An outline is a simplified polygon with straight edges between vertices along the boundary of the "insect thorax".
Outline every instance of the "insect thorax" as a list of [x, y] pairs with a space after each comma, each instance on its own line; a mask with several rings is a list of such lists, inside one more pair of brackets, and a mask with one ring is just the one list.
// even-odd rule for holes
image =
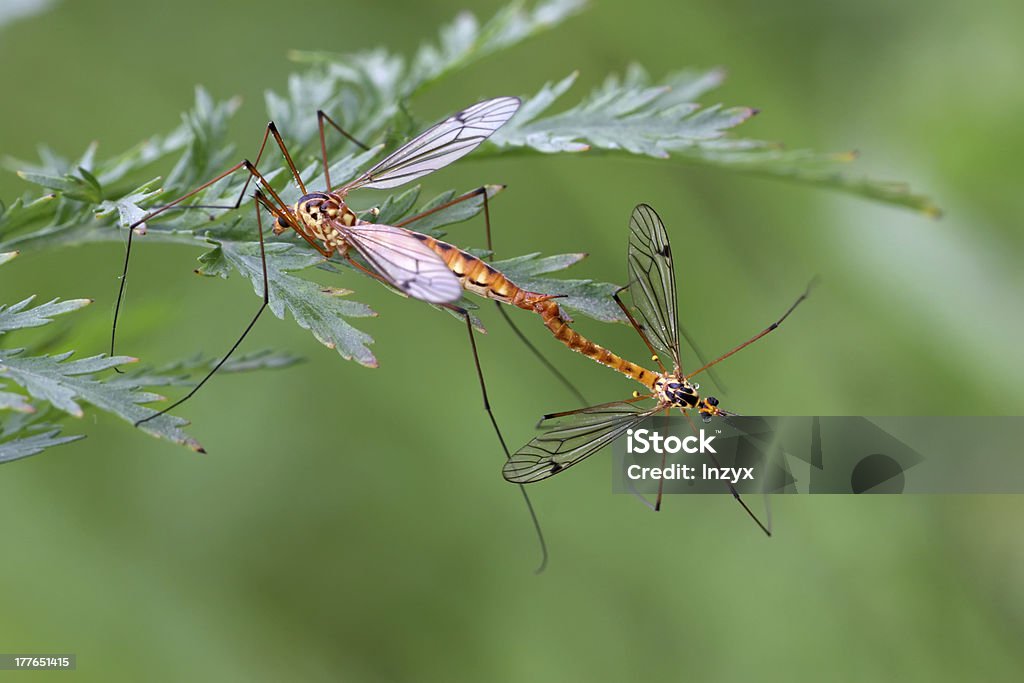
[[298, 220], [311, 235], [323, 242], [327, 248], [342, 248], [345, 243], [344, 237], [335, 229], [335, 225], [350, 227], [357, 223], [357, 216], [348, 206], [340, 195], [333, 193], [312, 193], [304, 196], [298, 200], [294, 206], [294, 213]]
[[697, 386], [690, 383], [683, 377], [673, 374], [666, 374], [655, 381], [653, 389], [658, 400], [676, 407], [685, 408], [692, 408], [700, 402], [700, 398], [697, 392]]

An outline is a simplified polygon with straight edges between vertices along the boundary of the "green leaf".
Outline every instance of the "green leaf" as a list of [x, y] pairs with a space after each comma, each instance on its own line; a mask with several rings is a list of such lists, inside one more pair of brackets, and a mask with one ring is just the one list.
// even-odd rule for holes
[[438, 45], [424, 44], [417, 53], [405, 82], [404, 93], [408, 96], [494, 53], [519, 43], [540, 32], [550, 29], [583, 10], [586, 5], [585, 0], [551, 0], [539, 3], [532, 9], [526, 9], [523, 3], [517, 2], [505, 7], [481, 27], [470, 12], [461, 12], [451, 24], [441, 28]]
[[36, 298], [32, 296], [8, 307], [0, 303], [0, 334], [17, 329], [42, 326], [52, 321], [52, 316], [64, 314], [81, 308], [93, 302], [88, 299], [78, 299], [63, 301], [56, 299], [27, 310], [28, 305]]
[[27, 181], [57, 191], [70, 198], [89, 203], [98, 203], [102, 198], [100, 187], [96, 183], [95, 178], [90, 175], [88, 179], [68, 174], [60, 177], [27, 171], [19, 171], [18, 176]]
[[[31, 396], [48, 402], [57, 408], [75, 417], [82, 417], [84, 413], [78, 401], [84, 401], [133, 423], [153, 415], [156, 411], [142, 405], [162, 399], [158, 395], [140, 390], [137, 386], [105, 383], [93, 378], [96, 373], [137, 360], [129, 357], [108, 357], [100, 355], [69, 362], [70, 352], [51, 356], [32, 357], [23, 354], [23, 349], [0, 349], [0, 374], [23, 387]], [[186, 446], [197, 451], [203, 450], [200, 444], [180, 429], [188, 421], [168, 415], [163, 415], [138, 426], [142, 431]]]
[[718, 106], [703, 108], [689, 101], [689, 96], [700, 90], [693, 85], [713, 81], [711, 73], [683, 72], [670, 77], [663, 83], [654, 84], [640, 67], [632, 66], [624, 77], [610, 76], [578, 105], [562, 113], [541, 117], [575, 82], [576, 74], [572, 74], [556, 84], [546, 84], [536, 96], [526, 101], [520, 113], [491, 138], [499, 146], [524, 147], [545, 153], [584, 151], [593, 147], [605, 150], [618, 150], [660, 158], [668, 158], [670, 152], [722, 137], [727, 130], [743, 122], [755, 113], [751, 108], [739, 107], [724, 109]]
[[[151, 387], [158, 386], [194, 386], [197, 380], [213, 369], [220, 359], [216, 357], [212, 358], [200, 355], [167, 364], [155, 369], [143, 368], [107, 379], [107, 384]], [[302, 362], [302, 358], [289, 353], [264, 350], [231, 357], [217, 372], [222, 373], [233, 373], [267, 369], [280, 369]]]
[[[11, 410], [23, 413], [35, 413], [35, 409], [24, 395], [11, 392], [0, 391], [0, 410]], [[2, 383], [0, 387], [4, 386]]]
[[[283, 319], [285, 310], [289, 311], [300, 326], [311, 331], [316, 339], [328, 347], [336, 349], [344, 359], [353, 359], [367, 367], [377, 367], [377, 360], [367, 346], [373, 341], [371, 337], [349, 325], [345, 318], [375, 316], [376, 312], [363, 304], [342, 299], [350, 291], [328, 288], [288, 274], [288, 271], [300, 270], [323, 261], [319, 254], [294, 248], [291, 244], [271, 243], [266, 245], [268, 279], [270, 286], [270, 308], [277, 317]], [[251, 280], [257, 295], [263, 295], [262, 269], [258, 243], [223, 242], [215, 249], [201, 256], [200, 274], [226, 277], [229, 264]]]
[[116, 212], [121, 226], [126, 227], [134, 224], [145, 216], [147, 212], [140, 205], [159, 195], [161, 190], [153, 189], [159, 183], [159, 179], [153, 179], [127, 195], [116, 200], [101, 202], [94, 211], [97, 218], [104, 218]]
[[56, 194], [46, 194], [35, 199], [26, 201], [22, 198], [18, 198], [4, 212], [0, 213], [0, 238], [6, 239], [12, 233], [52, 214], [56, 207]]
[[[369, 91], [374, 99], [404, 100], [442, 79], [494, 53], [511, 47], [543, 31], [551, 29], [585, 8], [586, 0], [548, 0], [528, 9], [523, 2], [513, 2], [481, 26], [475, 16], [468, 12], [462, 12], [449, 24], [441, 28], [438, 44], [423, 44], [407, 68], [404, 60], [378, 49], [354, 54], [305, 51], [294, 51], [288, 54], [295, 61], [326, 68], [326, 74], [350, 86]], [[291, 90], [308, 96], [308, 89], [298, 89], [290, 82]], [[328, 101], [329, 97], [321, 92], [320, 101]], [[387, 115], [393, 114], [393, 105]]]
[[732, 130], [759, 112], [749, 107], [702, 106], [692, 101], [723, 82], [723, 70], [681, 71], [655, 84], [640, 66], [632, 65], [624, 77], [612, 76], [575, 106], [560, 113], [543, 116], [571, 87], [577, 78], [575, 73], [554, 84], [548, 83], [534, 96], [525, 101], [519, 113], [491, 137], [490, 154], [505, 152], [574, 153], [597, 150], [695, 162], [741, 172], [784, 178], [843, 191], [915, 209], [936, 217], [941, 211], [925, 196], [913, 193], [906, 184], [844, 175], [839, 168], [857, 157], [850, 153], [820, 153], [807, 150], [786, 151], [775, 143], [727, 137]]
[[227, 122], [241, 104], [237, 98], [224, 102], [217, 103], [202, 87], [197, 87], [195, 93], [195, 107], [183, 115], [184, 129], [189, 133], [184, 153], [167, 178], [166, 184], [170, 186], [194, 186], [206, 181], [230, 165], [229, 160], [234, 153], [232, 147], [227, 143], [228, 135]]
[[44, 407], [37, 412], [33, 409], [8, 415], [0, 424], [0, 465], [5, 463], [38, 454], [47, 448], [84, 438], [83, 434], [59, 437], [60, 427], [45, 420], [49, 411]]
[[0, 441], [0, 464], [6, 463], [35, 455], [48, 448], [85, 438], [84, 435], [58, 436], [60, 428], [54, 428], [37, 434]]

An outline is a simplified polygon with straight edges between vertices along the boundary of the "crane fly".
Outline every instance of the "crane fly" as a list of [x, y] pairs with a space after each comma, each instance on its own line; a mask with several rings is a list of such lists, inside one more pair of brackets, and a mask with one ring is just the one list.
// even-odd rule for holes
[[[562, 472], [600, 450], [631, 428], [660, 411], [669, 412], [676, 408], [686, 417], [694, 410], [707, 422], [714, 416], [736, 415], [721, 408], [717, 398], [698, 394], [699, 386], [691, 379], [776, 329], [808, 295], [810, 286], [778, 320], [753, 337], [691, 373], [684, 372], [681, 361], [676, 284], [671, 248], [665, 227], [657, 213], [647, 204], [639, 204], [631, 214], [628, 252], [629, 290], [635, 313], [630, 311], [616, 292], [614, 298], [659, 365], [660, 372], [653, 372], [610, 353], [600, 362], [645, 385], [646, 393], [635, 392], [632, 398], [544, 416], [539, 426], [546, 431], [513, 454], [503, 466], [504, 479], [521, 485], [541, 481]], [[731, 483], [727, 483], [731, 493], [764, 532], [770, 536], [770, 531], [747, 506]], [[661, 358], [672, 359], [671, 371], [662, 364]], [[660, 508], [661, 489], [654, 509]], [[637, 405], [651, 399], [653, 404]]]
[[[408, 230], [404, 226], [457, 203], [481, 195], [491, 243], [486, 188], [482, 187], [391, 226], [364, 221], [347, 205], [347, 194], [357, 189], [392, 189], [438, 170], [471, 152], [514, 115], [521, 103], [516, 97], [502, 97], [479, 102], [432, 126], [356, 178], [334, 189], [331, 184], [324, 129], [325, 121], [362, 148], [368, 148], [346, 132], [324, 112], [317, 111], [326, 190], [309, 192], [274, 122], [268, 124], [254, 164], [246, 159], [190, 192], [153, 211], [128, 226], [128, 241], [111, 334], [111, 355], [114, 355], [117, 321], [126, 282], [134, 230], [160, 214], [188, 200], [219, 181], [243, 169], [250, 175], [234, 205], [215, 207], [190, 207], [238, 209], [252, 180], [258, 185], [253, 197], [257, 220], [263, 285], [262, 302], [243, 332], [221, 359], [184, 397], [139, 422], [135, 426], [168, 412], [192, 397], [225, 363], [242, 342], [270, 302], [261, 208], [274, 216], [273, 232], [278, 235], [291, 229], [327, 259], [337, 253], [356, 268], [404, 294], [452, 310], [465, 318], [485, 408], [507, 459], [510, 454], [490, 406], [468, 311], [456, 305], [464, 288], [486, 298], [563, 319], [557, 305], [550, 302], [553, 297], [520, 289], [489, 265], [465, 251], [427, 235]], [[271, 136], [279, 147], [301, 196], [294, 204], [287, 204], [257, 167]], [[542, 548], [541, 571], [547, 562], [546, 543], [525, 488], [523, 495]], [[359, 255], [366, 265], [352, 258], [351, 251]]]
[[[324, 131], [325, 121], [365, 149], [363, 145], [337, 125], [325, 112], [317, 111], [326, 191], [308, 191], [274, 122], [269, 122], [254, 163], [246, 159], [190, 192], [129, 224], [128, 241], [111, 334], [111, 356], [114, 352], [117, 322], [127, 277], [132, 241], [136, 228], [243, 168], [250, 174], [234, 205], [202, 208], [239, 208], [251, 181], [259, 185], [253, 197], [257, 219], [263, 282], [263, 302], [246, 329], [220, 362], [187, 395], [157, 415], [176, 407], [193, 395], [233, 353], [269, 303], [261, 207], [274, 217], [273, 233], [279, 234], [291, 229], [327, 259], [337, 253], [352, 264], [408, 296], [441, 305], [451, 305], [461, 297], [462, 284], [446, 263], [413, 232], [400, 227], [377, 224], [360, 219], [345, 201], [349, 193], [357, 189], [391, 189], [431, 173], [468, 154], [511, 118], [520, 106], [519, 98], [505, 97], [481, 101], [432, 126], [363, 173], [338, 188], [332, 188]], [[278, 145], [301, 196], [294, 204], [286, 204], [257, 167], [271, 136]], [[486, 190], [481, 188], [404, 221], [403, 225], [462, 201], [482, 194], [486, 208]], [[368, 265], [363, 267], [349, 253], [354, 250]]]

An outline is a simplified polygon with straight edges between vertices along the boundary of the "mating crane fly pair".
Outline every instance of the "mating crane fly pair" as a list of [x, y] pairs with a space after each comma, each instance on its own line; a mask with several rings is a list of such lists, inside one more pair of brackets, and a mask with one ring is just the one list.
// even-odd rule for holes
[[[392, 189], [427, 175], [470, 153], [515, 114], [521, 102], [513, 96], [480, 101], [431, 127], [351, 181], [333, 189], [331, 184], [324, 124], [328, 124], [359, 146], [368, 149], [320, 110], [318, 120], [325, 190], [309, 192], [275, 124], [269, 122], [254, 163], [245, 159], [209, 181], [131, 224], [112, 328], [111, 352], [113, 356], [119, 310], [123, 298], [135, 229], [174, 207], [239, 209], [251, 182], [257, 183], [252, 202], [256, 212], [263, 288], [262, 303], [238, 339], [213, 367], [185, 396], [136, 424], [157, 418], [191, 398], [230, 358], [270, 303], [262, 209], [273, 217], [272, 231], [277, 235], [292, 230], [327, 259], [336, 254], [364, 273], [404, 294], [452, 310], [465, 319], [485, 409], [507, 459], [503, 472], [506, 479], [520, 485], [541, 545], [544, 566], [548, 554], [538, 522], [522, 484], [544, 480], [595, 453], [638, 422], [664, 409], [696, 410], [706, 420], [715, 415], [729, 416], [713, 397], [700, 397], [690, 379], [776, 328], [808, 294], [804, 293], [779, 320], [751, 339], [695, 371], [685, 375], [681, 365], [674, 270], [667, 234], [657, 214], [647, 205], [639, 205], [632, 214], [629, 254], [630, 294], [636, 313], [635, 317], [616, 293], [613, 297], [659, 364], [659, 373], [630, 362], [578, 334], [555, 300], [561, 295], [533, 292], [520, 288], [492, 266], [456, 246], [404, 227], [453, 205], [480, 197], [485, 217], [488, 247], [491, 241], [487, 189], [482, 187], [390, 226], [361, 220], [346, 202], [349, 193], [358, 189]], [[511, 456], [491, 409], [468, 312], [456, 304], [464, 291], [535, 313], [556, 339], [566, 346], [641, 383], [649, 391], [629, 399], [546, 416], [542, 425], [551, 429]], [[301, 197], [291, 205], [285, 202], [258, 167], [271, 136], [279, 148]], [[249, 175], [234, 205], [179, 205], [243, 168]], [[732, 493], [767, 534], [769, 530], [752, 514], [731, 485]], [[634, 403], [652, 398], [655, 405], [643, 409]], [[673, 360], [671, 373], [660, 361], [663, 356]], [[550, 370], [558, 371], [527, 343]]]
[[[110, 353], [114, 355], [118, 315], [123, 298], [135, 229], [243, 168], [249, 175], [234, 205], [201, 208], [238, 209], [252, 180], [258, 184], [253, 196], [257, 219], [263, 290], [262, 303], [238, 339], [206, 375], [187, 394], [164, 409], [137, 422], [135, 426], [165, 414], [193, 396], [229, 360], [270, 302], [261, 208], [274, 216], [273, 232], [277, 235], [291, 229], [327, 259], [336, 253], [363, 272], [409, 296], [454, 310], [465, 320], [485, 409], [507, 458], [510, 454], [490, 406], [469, 312], [455, 304], [464, 289], [482, 297], [537, 313], [554, 336], [568, 347], [598, 360], [607, 352], [575, 332], [554, 299], [560, 296], [523, 290], [482, 259], [445, 242], [403, 227], [460, 202], [481, 196], [487, 227], [487, 242], [491, 248], [487, 191], [484, 186], [391, 226], [361, 220], [346, 202], [347, 194], [357, 189], [392, 189], [444, 167], [472, 151], [515, 114], [521, 103], [517, 97], [503, 97], [479, 102], [428, 129], [353, 180], [333, 190], [330, 178], [325, 135], [325, 122], [364, 148], [322, 111], [317, 113], [326, 190], [309, 193], [274, 122], [267, 125], [255, 162], [242, 161], [187, 194], [151, 212], [129, 226], [128, 242], [112, 328]], [[292, 206], [285, 203], [258, 167], [271, 136], [279, 147], [301, 196]], [[547, 561], [540, 528], [524, 489], [524, 495]], [[527, 343], [550, 369], [558, 371]], [[350, 256], [353, 249], [366, 265]]]

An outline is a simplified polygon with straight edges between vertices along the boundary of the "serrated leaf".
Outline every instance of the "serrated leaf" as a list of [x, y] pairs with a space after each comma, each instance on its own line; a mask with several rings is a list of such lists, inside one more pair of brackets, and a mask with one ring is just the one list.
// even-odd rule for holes
[[607, 150], [619, 150], [665, 159], [669, 152], [718, 138], [754, 114], [754, 110], [744, 107], [723, 108], [716, 106], [705, 108], [682, 100], [678, 94], [688, 95], [696, 89], [691, 86], [699, 78], [689, 71], [669, 77], [665, 83], [652, 84], [644, 71], [634, 65], [623, 78], [611, 76], [574, 108], [540, 119], [541, 114], [569, 89], [575, 79], [574, 74], [554, 85], [548, 84], [538, 93], [539, 103], [529, 99], [524, 106], [525, 114], [519, 114], [491, 138], [497, 145], [527, 147], [543, 152], [581, 151], [591, 147]]
[[85, 438], [83, 435], [57, 436], [61, 433], [59, 428], [54, 428], [43, 432], [29, 436], [18, 437], [0, 442], [0, 464], [6, 463], [38, 454], [48, 448]]
[[51, 322], [53, 316], [61, 315], [81, 308], [93, 302], [88, 299], [78, 299], [62, 301], [55, 299], [30, 309], [26, 308], [36, 297], [32, 296], [10, 306], [0, 305], [0, 334], [13, 330], [41, 326]]
[[12, 233], [33, 223], [53, 214], [56, 208], [56, 196], [52, 194], [46, 194], [27, 202], [22, 198], [16, 199], [0, 216], [0, 237], [7, 243]]
[[834, 189], [922, 211], [933, 217], [941, 212], [926, 196], [914, 193], [906, 184], [846, 175], [840, 168], [857, 157], [849, 153], [820, 153], [809, 150], [786, 150], [770, 142], [726, 137], [735, 127], [750, 119], [758, 111], [748, 107], [703, 106], [691, 101], [721, 83], [724, 73], [720, 69], [678, 72], [655, 84], [641, 67], [633, 64], [622, 78], [611, 76], [576, 106], [557, 114], [542, 116], [575, 82], [576, 73], [555, 84], [548, 83], [533, 97], [526, 100], [517, 115], [491, 137], [490, 153], [518, 151], [579, 153], [591, 149], [697, 162], [740, 172], [783, 178]]
[[[83, 411], [78, 401], [84, 401], [133, 423], [153, 415], [156, 411], [142, 405], [162, 399], [158, 395], [143, 391], [134, 386], [104, 383], [93, 378], [94, 373], [136, 361], [128, 357], [110, 357], [100, 355], [78, 360], [68, 360], [71, 354], [65, 353], [54, 356], [25, 356], [22, 349], [0, 349], [0, 374], [21, 386], [33, 397], [47, 401], [55, 407], [75, 417], [82, 417]], [[189, 423], [184, 419], [168, 415], [163, 415], [138, 426], [142, 431], [202, 451], [202, 446], [180, 428]]]
[[195, 89], [195, 103], [193, 109], [182, 116], [185, 129], [188, 133], [185, 152], [168, 176], [166, 184], [173, 186], [195, 186], [205, 181], [230, 165], [229, 160], [234, 153], [232, 148], [227, 142], [227, 122], [237, 109], [241, 102], [237, 98], [223, 102], [216, 102], [201, 86]]
[[[203, 355], [197, 355], [191, 358], [185, 359], [156, 368], [142, 368], [110, 378], [106, 383], [148, 387], [163, 386], [193, 386], [198, 378], [214, 368], [220, 359], [216, 357], [211, 358]], [[219, 368], [218, 373], [233, 373], [267, 369], [280, 369], [302, 362], [302, 358], [286, 352], [278, 352], [263, 350], [231, 358]]]
[[[11, 410], [23, 413], [30, 413], [35, 412], [35, 408], [31, 404], [25, 396], [12, 392], [0, 391], [0, 410]], [[0, 383], [0, 387], [4, 386]]]
[[[268, 279], [270, 286], [270, 308], [277, 317], [283, 319], [285, 310], [289, 311], [300, 326], [311, 331], [316, 339], [330, 348], [335, 348], [344, 359], [352, 359], [369, 367], [376, 367], [378, 362], [368, 347], [372, 338], [348, 324], [346, 318], [376, 316], [375, 312], [366, 305], [342, 299], [337, 290], [326, 290], [320, 285], [289, 274], [288, 271], [300, 270], [320, 262], [323, 258], [314, 252], [302, 251], [290, 244], [272, 243], [266, 245]], [[262, 296], [263, 289], [262, 272], [258, 243], [223, 242], [215, 249], [201, 256], [202, 274], [226, 276], [229, 264], [249, 278], [258, 296]]]
[[539, 3], [532, 9], [525, 8], [522, 3], [514, 3], [501, 10], [481, 27], [470, 12], [461, 12], [452, 23], [441, 28], [438, 45], [426, 44], [421, 47], [412, 63], [412, 68], [406, 79], [404, 90], [406, 96], [411, 95], [443, 77], [447, 76], [500, 50], [508, 48], [544, 30], [552, 28], [583, 9], [586, 5], [585, 0], [551, 0]]
[[104, 201], [97, 206], [94, 214], [98, 217], [105, 217], [116, 212], [121, 226], [126, 227], [135, 223], [143, 218], [148, 212], [140, 206], [162, 193], [159, 189], [155, 189], [159, 182], [158, 178], [146, 183], [120, 199]]
[[98, 203], [102, 198], [99, 186], [92, 183], [96, 180], [90, 175], [93, 182], [80, 177], [68, 174], [63, 176], [50, 175], [28, 171], [19, 171], [18, 176], [25, 180], [49, 189], [55, 190], [70, 198], [89, 203]]

